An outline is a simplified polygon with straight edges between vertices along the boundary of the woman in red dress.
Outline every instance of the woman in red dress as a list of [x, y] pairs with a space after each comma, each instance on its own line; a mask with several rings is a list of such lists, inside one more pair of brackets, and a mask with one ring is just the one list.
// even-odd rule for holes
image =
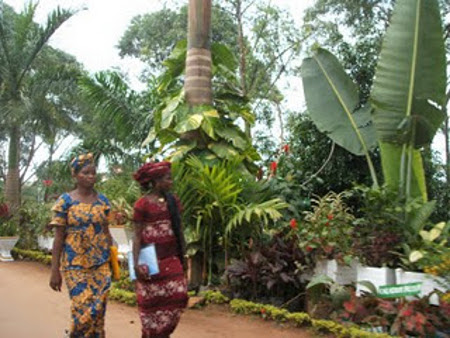
[[[137, 279], [136, 284], [136, 290], [139, 313], [142, 325], [142, 337], [169, 337], [176, 327], [180, 319], [181, 314], [187, 303], [187, 284], [184, 273], [184, 239], [181, 226], [179, 200], [168, 192], [172, 186], [171, 167], [169, 162], [146, 163], [134, 174], [134, 178], [138, 181], [145, 194], [134, 204], [135, 238], [133, 244], [133, 256]], [[140, 249], [150, 244], [155, 244], [159, 267], [159, 273], [151, 276], [146, 265], [138, 265], [138, 258]]]

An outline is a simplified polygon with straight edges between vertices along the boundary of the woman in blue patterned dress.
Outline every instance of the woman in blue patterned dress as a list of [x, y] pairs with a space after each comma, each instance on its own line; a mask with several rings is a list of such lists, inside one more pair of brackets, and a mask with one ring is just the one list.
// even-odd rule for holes
[[90, 338], [105, 337], [104, 324], [104, 319], [108, 294], [111, 283], [111, 273], [109, 264], [111, 240], [108, 217], [110, 213], [110, 205], [108, 199], [94, 190], [94, 186], [96, 179], [96, 169], [92, 154], [77, 156], [71, 163], [72, 176], [76, 179], [76, 190], [61, 195], [52, 208], [54, 215], [50, 224], [55, 230], [55, 237], [53, 247], [50, 287], [56, 291], [61, 291], [63, 275], [71, 301], [71, 320], [70, 337]]

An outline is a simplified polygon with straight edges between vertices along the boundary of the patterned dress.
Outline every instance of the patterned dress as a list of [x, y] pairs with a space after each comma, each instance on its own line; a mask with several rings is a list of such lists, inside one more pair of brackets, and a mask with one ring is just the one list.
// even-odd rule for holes
[[171, 224], [171, 219], [166, 202], [158, 202], [150, 201], [146, 196], [136, 202], [134, 208], [134, 221], [142, 224], [141, 243], [143, 247], [148, 244], [155, 243], [160, 273], [152, 276], [150, 281], [136, 281], [136, 288], [138, 307], [142, 325], [142, 335], [152, 337], [168, 337], [175, 329], [182, 313], [187, 303], [187, 283], [184, 277], [183, 268], [177, 253], [177, 242]]
[[110, 205], [108, 199], [103, 195], [99, 194], [95, 202], [88, 204], [73, 199], [69, 194], [65, 193], [59, 197], [52, 209], [54, 214], [50, 225], [65, 227], [65, 239], [63, 248], [61, 269], [68, 289], [71, 302], [71, 314], [72, 320], [71, 324], [70, 337], [96, 338], [105, 336], [104, 327], [104, 318], [108, 294], [111, 283], [111, 274], [109, 264], [110, 249], [107, 236], [103, 229], [108, 223], [108, 217], [110, 213]]

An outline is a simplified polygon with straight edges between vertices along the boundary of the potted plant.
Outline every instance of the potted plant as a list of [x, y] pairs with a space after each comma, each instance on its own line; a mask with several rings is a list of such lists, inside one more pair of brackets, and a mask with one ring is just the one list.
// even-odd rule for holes
[[133, 229], [132, 225], [133, 209], [131, 205], [123, 198], [118, 198], [118, 199], [111, 201], [112, 206], [111, 215], [110, 219], [111, 221], [109, 226], [112, 237], [117, 242], [119, 254], [123, 255], [127, 253], [131, 250], [131, 243], [133, 236]]
[[[402, 283], [422, 282], [422, 290], [421, 295], [429, 294], [436, 290], [444, 292], [448, 290], [450, 286], [449, 282], [450, 278], [450, 249], [447, 244], [447, 240], [450, 227], [450, 223], [440, 222], [432, 227], [430, 230], [426, 230], [425, 226], [418, 228], [418, 236], [419, 240], [413, 242], [409, 245], [405, 245], [405, 250], [406, 256], [403, 260], [403, 268], [396, 269], [396, 275], [397, 283]], [[432, 304], [439, 305], [439, 295], [435, 294], [429, 297]], [[414, 246], [416, 250], [410, 250], [410, 245]]]
[[17, 235], [17, 226], [15, 222], [16, 220], [12, 219], [12, 215], [10, 213], [8, 205], [5, 203], [0, 201], [0, 261], [12, 261], [14, 260], [11, 255], [11, 250], [16, 244], [19, 238]]
[[110, 175], [107, 176], [106, 179], [99, 183], [98, 188], [109, 200], [111, 203], [110, 228], [111, 235], [118, 245], [119, 255], [124, 255], [131, 250], [131, 242], [133, 235], [132, 223], [133, 209], [134, 202], [139, 198], [140, 190], [137, 184], [132, 178], [131, 169], [127, 168], [115, 167]]
[[353, 258], [351, 245], [354, 217], [344, 202], [343, 199], [346, 192], [338, 194], [331, 192], [321, 198], [317, 199], [312, 199], [313, 206], [312, 211], [305, 212], [305, 216], [304, 223], [298, 227], [299, 235], [299, 245], [312, 259], [315, 264], [315, 275], [326, 275], [336, 282], [342, 284], [350, 284], [356, 282], [356, 262]]
[[[358, 259], [357, 272], [357, 281], [369, 281], [377, 288], [383, 285], [391, 284], [395, 284], [395, 268], [400, 262], [399, 255], [395, 252], [400, 250], [403, 230], [401, 221], [404, 211], [400, 202], [398, 202], [397, 193], [392, 190], [385, 187], [378, 189], [374, 189], [364, 186], [357, 186], [352, 191], [352, 198], [358, 206], [355, 213], [356, 219], [354, 223], [355, 227], [352, 235], [352, 248], [354, 253]], [[357, 283], [357, 294], [360, 295], [361, 291], [366, 289], [362, 284]]]

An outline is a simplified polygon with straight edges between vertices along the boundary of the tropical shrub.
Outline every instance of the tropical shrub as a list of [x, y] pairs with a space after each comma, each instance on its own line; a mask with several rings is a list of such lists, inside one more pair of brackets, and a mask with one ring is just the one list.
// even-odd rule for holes
[[317, 199], [312, 199], [312, 211], [305, 212], [304, 220], [298, 227], [299, 244], [300, 248], [311, 255], [315, 261], [321, 259], [336, 259], [342, 262], [349, 262], [352, 254], [352, 240], [353, 224], [355, 217], [350, 213], [350, 209], [345, 204], [344, 199], [346, 192], [338, 194], [331, 192], [326, 195]]
[[1, 198], [0, 201], [0, 237], [7, 237], [16, 235], [17, 231], [17, 227], [15, 222], [11, 221], [11, 216], [8, 204], [4, 202]]
[[25, 249], [37, 249], [37, 236], [45, 234], [48, 230], [48, 225], [51, 219], [51, 203], [42, 203], [32, 200], [26, 200], [18, 210], [19, 220], [18, 234], [20, 238], [17, 244], [17, 247]]
[[263, 301], [273, 303], [284, 303], [301, 293], [304, 288], [304, 283], [302, 279], [302, 274], [307, 268], [305, 256], [298, 247], [298, 242], [296, 238], [290, 238], [280, 233], [274, 236], [269, 243], [261, 244], [256, 243], [255, 246], [240, 259], [232, 260], [231, 264], [227, 267], [225, 274], [230, 283], [230, 288], [234, 297]]
[[352, 191], [351, 201], [360, 207], [353, 210], [356, 218], [352, 237], [354, 254], [359, 258], [360, 262], [366, 265], [378, 267], [385, 266], [396, 267], [400, 262], [400, 256], [396, 253], [401, 252], [401, 244], [404, 239], [404, 209], [401, 203], [398, 202], [397, 194], [389, 189], [385, 187], [378, 189], [373, 189], [369, 187], [357, 186]]
[[[184, 223], [188, 228], [189, 238], [193, 240], [196, 247], [199, 243], [205, 260], [203, 265], [208, 268], [208, 283], [212, 283], [213, 269], [218, 275], [222, 272], [233, 255], [239, 256], [240, 250], [251, 237], [259, 238], [266, 228], [282, 217], [281, 210], [287, 207], [286, 203], [278, 198], [274, 198], [263, 191], [267, 188], [255, 182], [246, 169], [242, 167], [239, 158], [228, 161], [223, 161], [211, 166], [195, 157], [189, 157], [184, 163], [174, 166], [174, 176], [175, 186], [184, 207], [183, 218]], [[239, 250], [231, 250], [235, 247]]]

